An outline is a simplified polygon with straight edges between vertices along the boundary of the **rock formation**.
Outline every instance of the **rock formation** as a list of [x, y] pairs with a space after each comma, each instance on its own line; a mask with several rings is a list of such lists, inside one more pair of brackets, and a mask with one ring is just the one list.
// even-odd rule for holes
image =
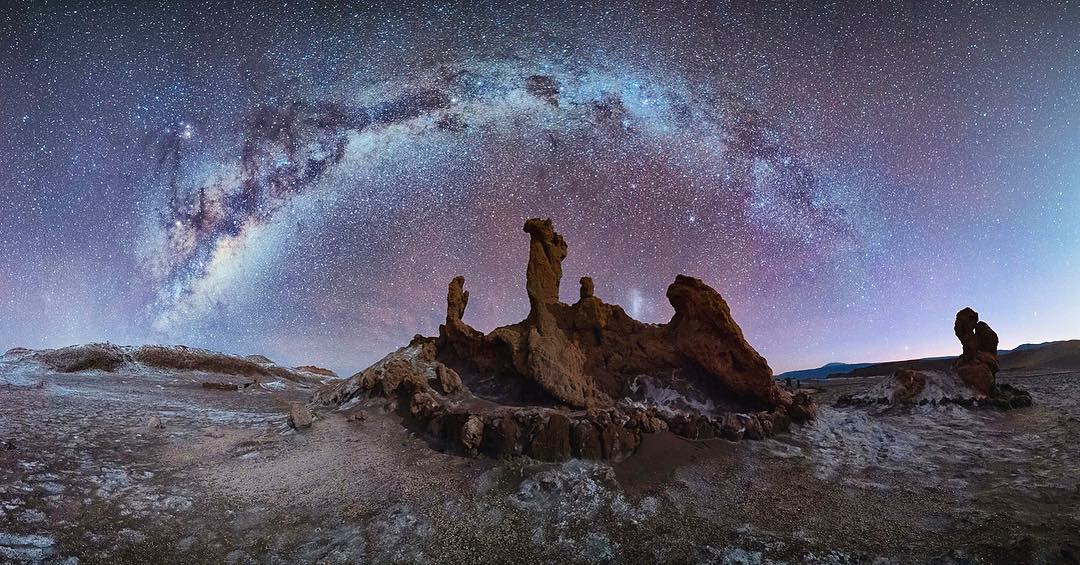
[[996, 383], [996, 375], [999, 369], [997, 351], [999, 340], [997, 335], [986, 322], [980, 321], [978, 313], [968, 306], [956, 313], [954, 324], [954, 332], [961, 344], [961, 354], [952, 364], [948, 371], [919, 371], [907, 369], [897, 370], [882, 388], [859, 396], [845, 396], [840, 399], [841, 403], [869, 404], [955, 403], [969, 406], [990, 405], [1004, 409], [1030, 406], [1032, 401], [1028, 393], [1010, 385]]
[[980, 395], [989, 396], [995, 384], [995, 376], [999, 368], [997, 357], [998, 337], [988, 324], [979, 320], [978, 313], [968, 306], [957, 313], [954, 324], [954, 331], [962, 346], [962, 353], [953, 366], [958, 376], [964, 384]]
[[[138, 366], [153, 369], [196, 371], [206, 373], [263, 378], [282, 379], [306, 386], [317, 385], [329, 379], [339, 379], [336, 374], [326, 369], [310, 366], [291, 368], [276, 365], [264, 356], [256, 355], [243, 357], [183, 346], [144, 345], [139, 347], [121, 346], [108, 343], [94, 343], [40, 351], [32, 351], [19, 348], [8, 352], [7, 355], [25, 355], [36, 360], [53, 371], [67, 373], [97, 370], [111, 372]], [[232, 391], [239, 387], [230, 385]]]
[[806, 393], [794, 396], [777, 385], [765, 360], [747, 343], [723, 298], [701, 280], [679, 274], [666, 293], [676, 313], [667, 325], [646, 324], [630, 318], [622, 308], [596, 298], [592, 278], [582, 277], [578, 301], [571, 305], [558, 300], [567, 243], [548, 220], [531, 219], [523, 226], [531, 241], [525, 282], [531, 308], [526, 320], [482, 334], [463, 321], [469, 297], [463, 276], [454, 278], [448, 287], [446, 320], [435, 339], [418, 336], [408, 345], [344, 382], [327, 386], [316, 395], [316, 401], [340, 405], [358, 396], [396, 399], [413, 424], [469, 453], [524, 454], [543, 459], [562, 459], [570, 456], [618, 458], [634, 451], [642, 434], [667, 429], [686, 437], [762, 438], [785, 428], [789, 421], [803, 422], [816, 412]]
[[287, 424], [291, 427], [298, 430], [311, 427], [314, 418], [312, 413], [308, 407], [301, 403], [291, 403], [289, 412], [287, 418]]

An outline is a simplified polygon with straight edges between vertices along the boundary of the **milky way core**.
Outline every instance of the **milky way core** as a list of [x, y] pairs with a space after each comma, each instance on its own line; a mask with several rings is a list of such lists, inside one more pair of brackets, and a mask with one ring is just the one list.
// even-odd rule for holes
[[[981, 4], [885, 2], [873, 10], [846, 3], [425, 3], [356, 6], [302, 5], [259, 10], [222, 3], [70, 3], [65, 6], [15, 1], [0, 8], [0, 346], [48, 347], [88, 341], [184, 343], [239, 353], [263, 353], [283, 363], [320, 363], [342, 371], [356, 370], [420, 333], [433, 334], [444, 314], [447, 282], [462, 273], [473, 295], [465, 320], [482, 331], [522, 319], [529, 309], [524, 287], [528, 216], [551, 217], [570, 245], [563, 281], [593, 276], [597, 295], [645, 321], [664, 322], [672, 313], [663, 293], [678, 272], [702, 278], [726, 297], [749, 339], [777, 371], [841, 360], [864, 361], [950, 353], [952, 313], [971, 304], [1001, 332], [1002, 346], [1080, 336], [1080, 6], [1069, 1]], [[564, 283], [564, 300], [573, 301], [577, 287]]]

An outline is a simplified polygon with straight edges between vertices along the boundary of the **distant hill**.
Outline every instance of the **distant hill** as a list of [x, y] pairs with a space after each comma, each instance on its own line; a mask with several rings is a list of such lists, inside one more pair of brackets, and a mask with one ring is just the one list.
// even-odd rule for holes
[[1074, 371], [1080, 371], [1080, 339], [1074, 340], [1049, 342], [1038, 344], [1024, 344], [1003, 355], [999, 355], [999, 360], [1002, 369], [1017, 370]]
[[823, 379], [834, 373], [844, 373], [872, 365], [872, 363], [848, 363], [832, 362], [817, 368], [790, 371], [776, 375], [776, 378], [782, 380], [788, 378], [795, 380], [804, 380]]
[[[1021, 371], [1080, 371], [1080, 340], [1067, 340], [1032, 344], [1023, 344], [1011, 350], [999, 350], [999, 362], [1002, 370]], [[852, 377], [861, 377], [891, 374], [899, 369], [930, 370], [946, 370], [956, 357], [948, 356], [874, 363], [831, 363], [819, 368], [788, 372], [777, 375], [778, 379], [790, 378], [801, 379]]]

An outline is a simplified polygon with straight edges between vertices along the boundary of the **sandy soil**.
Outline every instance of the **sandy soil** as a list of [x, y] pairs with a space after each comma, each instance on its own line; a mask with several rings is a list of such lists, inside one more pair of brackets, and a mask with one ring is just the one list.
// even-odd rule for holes
[[[873, 381], [831, 382], [817, 393], [822, 415], [814, 423], [772, 440], [734, 444], [719, 439], [696, 443], [665, 434], [650, 436], [633, 458], [615, 465], [574, 460], [560, 464], [466, 458], [439, 453], [400, 426], [396, 416], [378, 405], [361, 406], [368, 419], [354, 422], [341, 412], [320, 412], [312, 429], [297, 433], [284, 424], [289, 402], [307, 399], [310, 389], [273, 383], [232, 392], [200, 388], [200, 380], [222, 380], [212, 375], [163, 372], [52, 374], [0, 365], [0, 561], [63, 563], [531, 563], [535, 562], [704, 563], [958, 563], [1077, 562], [1080, 545], [1080, 374], [1004, 377], [1032, 392], [1037, 407], [1009, 412], [966, 409], [958, 406], [901, 408], [833, 407], [836, 397], [873, 386]], [[147, 427], [156, 415], [164, 428]]]

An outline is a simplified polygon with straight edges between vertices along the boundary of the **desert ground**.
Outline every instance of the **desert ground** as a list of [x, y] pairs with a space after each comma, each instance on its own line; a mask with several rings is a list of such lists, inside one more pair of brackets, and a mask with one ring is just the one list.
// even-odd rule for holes
[[290, 403], [308, 400], [314, 387], [270, 378], [233, 392], [202, 387], [227, 377], [195, 371], [133, 370], [52, 373], [20, 361], [0, 363], [0, 561], [20, 563], [511, 563], [556, 562], [591, 563], [971, 563], [1076, 562], [1080, 556], [1080, 373], [998, 376], [1031, 391], [1036, 406], [1007, 412], [958, 406], [836, 406], [836, 398], [873, 387], [874, 377], [811, 383], [820, 413], [814, 422], [763, 441], [688, 440], [666, 433], [650, 434], [634, 455], [618, 463], [573, 460], [557, 463], [448, 455], [400, 425], [399, 415], [377, 400], [347, 410], [317, 409], [313, 426], [299, 432], [285, 423]]

